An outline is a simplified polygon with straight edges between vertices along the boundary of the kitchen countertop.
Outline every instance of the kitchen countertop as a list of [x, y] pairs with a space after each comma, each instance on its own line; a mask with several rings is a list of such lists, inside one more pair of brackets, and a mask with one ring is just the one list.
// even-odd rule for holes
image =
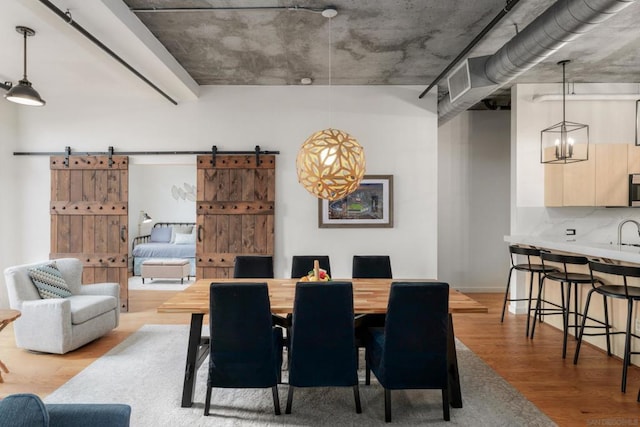
[[587, 256], [603, 258], [637, 264], [640, 264], [640, 247], [623, 245], [619, 247], [614, 243], [598, 243], [583, 241], [568, 241], [565, 239], [557, 239], [541, 236], [516, 236], [505, 236], [504, 240], [512, 244], [518, 244], [527, 245], [554, 250], [573, 253]]

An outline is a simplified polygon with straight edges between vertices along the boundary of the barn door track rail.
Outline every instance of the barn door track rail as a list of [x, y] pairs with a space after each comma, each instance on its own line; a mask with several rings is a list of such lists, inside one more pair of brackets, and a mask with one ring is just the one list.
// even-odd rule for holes
[[113, 156], [117, 154], [125, 156], [138, 155], [204, 155], [211, 154], [214, 167], [217, 155], [256, 155], [256, 164], [259, 164], [259, 155], [276, 155], [281, 153], [278, 151], [271, 151], [261, 150], [260, 146], [256, 145], [253, 151], [222, 151], [218, 150], [217, 146], [213, 145], [210, 151], [119, 151], [115, 151], [113, 146], [109, 146], [106, 152], [84, 152], [79, 151], [73, 152], [70, 146], [66, 146], [64, 151], [60, 152], [13, 152], [14, 156], [65, 156], [64, 165], [69, 168], [69, 158], [72, 156], [91, 156], [104, 155], [109, 157], [109, 168], [113, 165]]

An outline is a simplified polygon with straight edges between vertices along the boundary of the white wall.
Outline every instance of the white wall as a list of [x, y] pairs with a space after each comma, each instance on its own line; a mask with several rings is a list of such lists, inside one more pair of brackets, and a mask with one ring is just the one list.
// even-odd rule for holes
[[[124, 80], [120, 86], [49, 88], [46, 108], [21, 110], [20, 151], [62, 151], [67, 144], [75, 151], [103, 151], [112, 145], [117, 150], [210, 150], [213, 144], [220, 150], [252, 150], [256, 144], [267, 150], [278, 150], [276, 182], [276, 275], [289, 276], [291, 255], [307, 253], [326, 253], [330, 255], [335, 276], [350, 277], [352, 254], [390, 254], [395, 277], [437, 277], [437, 132], [436, 99], [431, 95], [418, 101], [422, 87], [383, 86], [369, 87], [203, 87], [200, 100], [174, 106], [138, 81]], [[343, 129], [358, 138], [366, 150], [368, 174], [394, 174], [395, 226], [391, 229], [318, 229], [317, 224], [317, 200], [298, 185], [295, 170], [295, 159], [299, 146], [311, 133], [330, 126]], [[30, 195], [23, 206], [9, 212], [6, 221], [14, 224], [29, 221], [29, 227], [20, 227], [17, 238], [30, 243], [15, 253], [13, 260], [23, 262], [47, 258], [49, 251], [49, 173], [47, 157], [12, 157], [5, 153], [3, 161], [16, 164], [19, 193]], [[6, 248], [0, 255], [0, 263], [6, 259]]]
[[[562, 120], [562, 101], [532, 102], [535, 94], [562, 94], [562, 84], [522, 84], [512, 87], [512, 96], [514, 137], [512, 141], [512, 149], [515, 154], [515, 161], [512, 165], [516, 178], [512, 196], [513, 212], [511, 235], [541, 235], [552, 238], [564, 238], [566, 228], [576, 228], [576, 240], [601, 242], [615, 240], [619, 221], [629, 217], [639, 219], [640, 211], [633, 208], [544, 208], [544, 166], [540, 162], [540, 131]], [[590, 144], [622, 143], [634, 144], [635, 132], [635, 101], [567, 101], [566, 106], [566, 120], [589, 124]], [[575, 84], [575, 94], [604, 93], [638, 93], [638, 84]]]
[[[19, 107], [2, 99], [0, 103], [0, 156], [3, 160], [0, 169], [0, 199], [4, 205], [2, 209], [2, 220], [0, 224], [0, 270], [10, 265], [18, 263], [21, 259], [18, 255], [24, 245], [19, 230], [27, 225], [21, 216], [13, 217], [12, 210], [21, 208], [25, 195], [21, 190], [16, 178], [17, 166], [15, 162], [7, 161], [18, 146], [18, 139], [17, 124]], [[0, 308], [7, 307], [5, 286], [0, 286]]]
[[509, 233], [510, 161], [510, 113], [506, 111], [465, 111], [439, 128], [438, 135], [438, 278], [463, 291], [478, 292], [499, 292], [503, 290], [509, 266], [506, 246], [502, 237]]

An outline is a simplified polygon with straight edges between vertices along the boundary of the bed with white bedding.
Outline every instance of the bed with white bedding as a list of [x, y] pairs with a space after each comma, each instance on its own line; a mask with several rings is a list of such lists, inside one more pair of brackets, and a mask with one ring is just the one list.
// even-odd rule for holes
[[179, 258], [188, 260], [191, 268], [191, 275], [195, 276], [196, 232], [196, 228], [195, 223], [174, 223], [155, 223], [149, 235], [139, 236], [134, 239], [132, 245], [133, 271], [134, 275], [139, 276], [141, 273], [141, 267], [143, 262], [150, 259], [165, 258]]

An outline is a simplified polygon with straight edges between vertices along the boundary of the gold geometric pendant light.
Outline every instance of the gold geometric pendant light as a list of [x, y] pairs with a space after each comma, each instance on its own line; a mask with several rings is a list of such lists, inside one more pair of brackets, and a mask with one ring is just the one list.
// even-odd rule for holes
[[305, 189], [318, 198], [329, 200], [340, 200], [356, 190], [364, 176], [365, 170], [365, 164], [364, 149], [352, 136], [345, 132], [335, 129], [326, 129], [314, 133], [303, 144], [298, 153], [296, 162], [298, 179]]
[[[313, 133], [302, 145], [297, 156], [296, 165], [298, 180], [305, 189], [318, 198], [332, 201], [342, 199], [356, 190], [364, 176], [366, 163], [363, 148], [354, 137], [341, 130], [329, 128]], [[322, 13], [324, 17], [329, 18], [329, 87], [331, 87], [331, 19], [337, 15], [337, 9], [328, 6]]]

